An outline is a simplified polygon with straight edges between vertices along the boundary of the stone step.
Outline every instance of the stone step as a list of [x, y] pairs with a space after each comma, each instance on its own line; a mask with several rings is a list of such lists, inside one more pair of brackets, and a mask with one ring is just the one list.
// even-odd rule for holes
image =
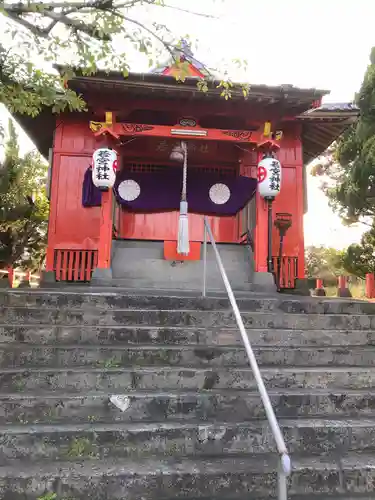
[[[84, 309], [127, 309], [186, 310], [224, 310], [232, 308], [225, 294], [215, 297], [181, 296], [181, 291], [175, 296], [151, 293], [147, 294], [108, 292], [91, 292], [44, 290], [20, 290], [0, 291], [0, 306], [49, 308]], [[276, 312], [314, 314], [360, 314], [375, 315], [375, 304], [370, 302], [356, 300], [305, 297], [297, 298], [289, 296], [276, 295], [271, 297], [250, 292], [245, 295], [240, 293], [236, 300], [241, 310], [251, 312]]]
[[[374, 500], [374, 497], [372, 496], [360, 494], [361, 495], [353, 494], [348, 492], [342, 493], [339, 493], [327, 496], [327, 494], [322, 494], [318, 493], [310, 495], [298, 494], [288, 495], [288, 500], [352, 500]], [[224, 500], [236, 500], [243, 499], [243, 495], [241, 496], [231, 495], [233, 496], [226, 496]], [[250, 500], [265, 500], [264, 497], [261, 497], [252, 495]], [[277, 497], [271, 496], [266, 499], [269, 500], [278, 500]], [[201, 497], [199, 500], [210, 500], [210, 497]], [[196, 497], [193, 498], [189, 497], [189, 500], [198, 500], [198, 498]]]
[[[0, 492], [2, 500], [33, 500], [47, 493], [55, 492], [62, 498], [101, 500], [119, 500], [125, 498], [129, 500], [153, 500], [157, 498], [178, 500], [184, 498], [205, 499], [209, 498], [223, 499], [245, 497], [263, 499], [276, 498], [276, 489], [275, 458], [261, 458], [256, 456], [247, 458], [189, 459], [168, 459], [152, 458], [141, 460], [99, 461], [94, 466], [92, 460], [75, 463], [67, 462], [47, 462], [42, 468], [40, 463], [22, 465], [16, 460], [14, 465], [0, 467]], [[293, 461], [294, 470], [290, 482], [289, 495], [299, 495], [304, 499], [345, 493], [348, 497], [352, 493], [368, 495], [373, 489], [375, 478], [375, 460], [373, 455], [363, 455], [356, 454], [342, 457], [338, 460], [331, 458], [300, 458]]]
[[[226, 296], [219, 297], [179, 296], [148, 295], [126, 294], [114, 292], [110, 293], [88, 293], [45, 291], [32, 291], [34, 292], [18, 291], [0, 292], [0, 305], [6, 306], [81, 309], [85, 308], [106, 309], [141, 309], [174, 310], [182, 309], [197, 310], [225, 310], [230, 308], [230, 303]], [[238, 299], [239, 305], [245, 310], [254, 311], [273, 310], [278, 305], [278, 298], [251, 297]]]
[[[102, 310], [98, 309], [51, 309], [12, 307], [4, 307], [0, 309], [3, 325], [40, 325], [65, 325], [110, 326], [114, 325], [131, 326], [145, 325], [158, 326], [221, 327], [233, 327], [237, 325], [233, 313], [229, 311], [163, 310], [155, 310], [141, 309], [137, 310], [123, 309]], [[352, 315], [332, 314], [296, 314], [252, 312], [243, 312], [242, 317], [244, 323], [247, 328], [289, 329], [326, 330], [375, 330], [375, 316], [363, 314]]]
[[[63, 460], [75, 462], [82, 459], [95, 460], [155, 457], [159, 455], [163, 458], [173, 457], [177, 458], [204, 456], [213, 457], [274, 454], [276, 449], [275, 441], [267, 421], [223, 423], [216, 422], [205, 422], [131, 423], [70, 425], [25, 425], [0, 427], [0, 466], [11, 464], [15, 459], [23, 461]], [[285, 420], [280, 419], [279, 423], [290, 453], [295, 456], [302, 456], [343, 454], [351, 452], [371, 453], [375, 452], [375, 420], [329, 420], [325, 419]]]
[[[88, 390], [120, 391], [125, 390], [191, 390], [204, 391], [212, 389], [238, 389], [251, 390], [257, 387], [251, 368], [207, 369], [184, 367], [97, 368], [79, 367], [81, 368], [69, 368], [51, 369], [47, 368], [5, 369], [0, 370], [0, 391], [51, 390], [65, 390], [69, 392], [76, 392]], [[375, 369], [370, 367], [351, 367], [270, 367], [262, 368], [263, 380], [268, 388], [294, 388], [349, 389], [359, 389], [372, 388], [375, 382]]]
[[[194, 344], [201, 345], [242, 346], [243, 344], [238, 328], [232, 327], [213, 327], [207, 328], [183, 326], [179, 327], [121, 326], [100, 326], [72, 325], [66, 326], [34, 325], [6, 325], [0, 326], [0, 342], [10, 344], [20, 343], [26, 348], [26, 344], [37, 344], [80, 345], [91, 346], [95, 344], [115, 346], [148, 345], [185, 345]], [[283, 346], [287, 347], [310, 346], [317, 348], [327, 346], [375, 346], [375, 330], [317, 330], [250, 328], [248, 332], [252, 346]]]
[[[211, 368], [228, 366], [236, 369], [249, 366], [248, 357], [244, 348], [239, 347], [194, 345], [182, 346], [150, 346], [146, 345], [136, 346], [102, 346], [98, 345], [80, 346], [75, 345], [69, 346], [10, 344], [0, 344], [0, 368], [26, 368], [30, 367], [69, 368], [86, 366], [92, 368], [112, 368], [148, 366], [160, 367], [165, 366], [206, 367]], [[257, 360], [260, 366], [302, 366], [306, 367], [331, 366], [375, 366], [375, 346], [301, 347], [280, 346], [275, 347], [263, 346], [253, 348]]]
[[[288, 494], [288, 500], [374, 500], [374, 497], [372, 496], [362, 494], [358, 495], [354, 493], [352, 494], [349, 492], [343, 492], [339, 493], [333, 494], [328, 495], [324, 493], [322, 494], [320, 493], [304, 495], [305, 494], [291, 494], [293, 495]], [[230, 496], [226, 496], [224, 500], [239, 500], [244, 498], [243, 495], [236, 496], [235, 494]], [[202, 497], [199, 499], [196, 497], [187, 497], [191, 500], [210, 500], [210, 497]], [[264, 497], [260, 497], [256, 495], [251, 495], [251, 500], [265, 500]], [[269, 500], [278, 500], [278, 497], [271, 496], [266, 499]]]
[[[204, 391], [214, 389], [240, 389], [249, 390], [256, 389], [257, 385], [251, 369], [247, 368], [212, 369], [180, 367], [102, 368], [81, 367], [68, 369], [30, 368], [4, 369], [0, 370], [0, 392], [20, 392], [40, 390], [45, 391], [61, 390], [74, 393], [95, 390], [115, 392], [134, 390], [191, 390]], [[348, 389], [371, 389], [375, 384], [375, 368], [371, 367], [263, 367], [261, 371], [264, 382], [268, 389], [302, 388], [340, 390], [344, 391]]]
[[[121, 411], [109, 401], [109, 396], [114, 393], [96, 391], [92, 392], [86, 391], [81, 394], [70, 394], [59, 391], [45, 392], [11, 393], [0, 395], [0, 425], [12, 424], [16, 425], [47, 424], [82, 424], [93, 423], [175, 421], [205, 421], [214, 419], [227, 422], [252, 421], [265, 418], [265, 413], [258, 391], [231, 390], [198, 392], [181, 390], [177, 392], [164, 392], [158, 391], [150, 392], [132, 391], [117, 393], [122, 395], [126, 410]], [[348, 390], [336, 391], [304, 388], [295, 390], [289, 389], [269, 390], [269, 395], [276, 415], [280, 418], [311, 418], [315, 417], [336, 419], [353, 418], [375, 418], [375, 390]]]
[[[106, 287], [110, 286], [114, 288], [125, 289], [130, 293], [137, 294], [139, 289], [150, 289], [155, 293], [156, 290], [166, 296], [170, 290], [174, 290], [177, 295], [183, 293], [188, 285], [190, 293], [201, 297], [203, 293], [203, 278], [202, 270], [197, 268], [193, 269], [186, 269], [183, 274], [168, 274], [169, 268], [160, 270], [161, 278], [156, 280], [152, 278], [146, 277], [140, 278], [135, 275], [132, 277], [121, 277], [109, 279], [101, 279], [95, 280], [95, 284]], [[232, 268], [227, 270], [228, 277], [231, 283], [235, 284], [234, 292], [239, 293], [253, 293], [263, 289], [251, 283], [251, 277], [246, 275], [241, 269]], [[224, 294], [226, 291], [221, 275], [217, 274], [216, 278], [212, 277], [206, 284], [206, 293], [213, 296]], [[156, 261], [156, 266], [160, 263]]]

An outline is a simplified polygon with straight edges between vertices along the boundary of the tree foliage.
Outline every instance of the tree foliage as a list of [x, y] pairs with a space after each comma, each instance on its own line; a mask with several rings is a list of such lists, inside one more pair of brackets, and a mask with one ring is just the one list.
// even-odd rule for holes
[[334, 248], [328, 248], [321, 246], [318, 247], [314, 246], [308, 246], [305, 251], [305, 256], [306, 274], [308, 278], [322, 278], [326, 284], [336, 284], [338, 276], [342, 274], [344, 270], [343, 265], [343, 257], [345, 252]]
[[353, 244], [348, 247], [343, 256], [343, 267], [347, 272], [360, 278], [365, 278], [366, 273], [375, 273], [375, 227], [372, 227], [368, 232], [364, 233], [359, 244]]
[[[164, 0], [82, 0], [50, 1], [29, 0], [17, 2], [0, 2], [0, 20], [6, 21], [6, 30], [0, 37], [0, 100], [13, 112], [24, 113], [34, 116], [40, 112], [43, 106], [51, 106], [56, 113], [66, 110], [84, 111], [85, 104], [81, 97], [67, 87], [67, 81], [73, 76], [73, 67], [78, 67], [86, 74], [94, 74], [98, 69], [120, 71], [126, 76], [129, 69], [129, 52], [134, 49], [148, 58], [150, 66], [154, 64], [162, 52], [168, 52], [173, 58], [178, 69], [176, 79], [183, 81], [186, 77], [186, 62], [177, 55], [181, 53], [181, 48], [168, 26], [153, 21], [152, 11], [149, 16], [142, 16], [144, 9], [174, 9], [188, 13], [188, 9], [171, 6]], [[228, 80], [222, 80], [219, 85], [223, 98], [227, 99], [231, 96], [232, 83]], [[62, 76], [52, 69], [55, 62], [67, 68]], [[205, 92], [208, 88], [208, 82], [199, 82], [199, 89]], [[242, 91], [246, 98], [248, 91], [248, 85], [242, 85]], [[208, 14], [193, 13], [207, 17], [215, 17]]]
[[22, 157], [20, 155], [17, 135], [13, 123], [9, 119], [9, 130], [8, 137], [5, 147], [5, 157], [0, 168], [0, 267], [15, 266], [31, 269], [38, 268], [43, 259], [46, 241], [48, 212], [48, 202], [45, 195], [45, 186], [47, 171], [47, 166], [36, 152], [31, 152]]
[[374, 218], [375, 214], [375, 47], [371, 50], [370, 63], [367, 69], [359, 92], [355, 97], [355, 104], [359, 107], [360, 114], [358, 122], [349, 127], [346, 131], [321, 159], [322, 161], [313, 167], [312, 174], [328, 176], [328, 181], [322, 186], [330, 200], [330, 204], [335, 211], [340, 214], [344, 221], [349, 224]]

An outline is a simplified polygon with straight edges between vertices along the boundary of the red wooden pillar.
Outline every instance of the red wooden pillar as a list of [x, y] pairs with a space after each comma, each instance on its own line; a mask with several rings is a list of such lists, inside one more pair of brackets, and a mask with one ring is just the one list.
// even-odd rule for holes
[[302, 164], [296, 168], [297, 194], [298, 212], [295, 214], [293, 214], [293, 222], [298, 228], [299, 237], [298, 254], [298, 263], [297, 278], [301, 280], [305, 279], [305, 250], [304, 227], [304, 195], [303, 191], [304, 181], [304, 176], [303, 171], [305, 167]]
[[[268, 239], [268, 221], [267, 202], [260, 196], [257, 190], [256, 197], [256, 217], [255, 240], [255, 272], [268, 272], [267, 265]], [[263, 155], [260, 151], [258, 154], [258, 162], [262, 159]]]
[[101, 213], [100, 228], [98, 250], [98, 262], [97, 267], [100, 269], [110, 269], [112, 238], [112, 227], [113, 225], [112, 216], [113, 192], [111, 188], [107, 191], [102, 191]]
[[326, 294], [325, 290], [323, 286], [323, 280], [319, 278], [316, 279], [316, 284], [315, 295], [318, 296], [326, 296]]
[[366, 293], [366, 298], [374, 298], [375, 296], [375, 277], [373, 273], [370, 273], [366, 274], [366, 288], [365, 295]]
[[[111, 253], [113, 229], [113, 189], [109, 189], [106, 191], [102, 191], [101, 206], [101, 212], [99, 234], [97, 270], [111, 270]], [[104, 133], [99, 139], [96, 145], [96, 148], [104, 147], [109, 148], [113, 147], [113, 141], [114, 137], [107, 133]], [[116, 120], [112, 112], [105, 112], [105, 122], [107, 127], [111, 130]], [[93, 278], [95, 275], [95, 270], [94, 272]]]
[[23, 275], [19, 284], [19, 288], [29, 288], [30, 286], [31, 277], [31, 273], [28, 269], [28, 271], [26, 271], [24, 275]]
[[339, 276], [338, 279], [338, 283], [337, 296], [340, 297], [352, 297], [351, 293], [348, 287], [348, 281], [346, 276]]
[[[56, 152], [56, 147], [58, 144], [62, 144], [62, 140], [65, 128], [62, 122], [57, 120], [56, 118], [52, 161], [49, 168], [50, 181], [49, 204], [49, 212], [47, 238], [48, 238], [46, 253], [45, 271], [46, 273], [54, 276], [55, 258], [56, 228], [58, 213], [59, 176], [61, 161], [61, 154]], [[44, 273], [42, 270], [41, 281], [44, 281]]]
[[347, 282], [346, 276], [339, 276], [338, 279], [338, 287], [341, 288], [346, 288]]
[[9, 285], [12, 289], [13, 288], [14, 276], [14, 272], [13, 267], [9, 266], [7, 269], [8, 273], [8, 277]]
[[317, 278], [316, 283], [316, 288], [319, 289], [323, 288], [323, 280], [319, 278]]

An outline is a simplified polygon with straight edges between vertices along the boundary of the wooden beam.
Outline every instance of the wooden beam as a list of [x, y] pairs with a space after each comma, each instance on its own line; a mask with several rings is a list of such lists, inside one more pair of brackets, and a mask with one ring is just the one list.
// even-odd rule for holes
[[96, 137], [109, 135], [117, 139], [123, 136], [137, 137], [142, 136], [182, 139], [188, 140], [191, 139], [195, 140], [216, 141], [253, 144], [256, 145], [260, 144], [265, 145], [265, 142], [269, 142], [271, 146], [278, 148], [279, 146], [274, 143], [263, 136], [263, 130], [254, 131], [238, 130], [204, 129], [198, 126], [192, 127], [182, 127], [179, 125], [173, 126], [140, 124], [132, 123], [123, 123], [113, 122], [111, 126], [105, 122], [97, 122], [91, 121], [89, 124], [90, 128]]
[[306, 105], [296, 108], [293, 105], [292, 112], [288, 111], [288, 105], [282, 112], [279, 102], [261, 102], [257, 103], [251, 100], [235, 101], [223, 101], [216, 102], [204, 101], [200, 102], [183, 99], [163, 99], [159, 97], [151, 100], [144, 98], [130, 98], [126, 95], [120, 99], [105, 93], [89, 93], [84, 97], [91, 110], [97, 115], [101, 116], [109, 109], [115, 110], [123, 118], [127, 117], [132, 111], [139, 110], [159, 111], [175, 113], [180, 116], [192, 116], [198, 120], [202, 117], [220, 115], [230, 117], [238, 117], [245, 118], [249, 124], [258, 124], [261, 126], [266, 121], [276, 122], [277, 121], [294, 120], [296, 116], [306, 109]]
[[319, 141], [324, 144], [325, 143], [330, 140], [330, 135], [325, 134], [320, 131], [316, 130], [312, 130], [310, 131], [309, 131], [304, 134], [304, 139], [305, 137], [308, 141], [311, 138]]

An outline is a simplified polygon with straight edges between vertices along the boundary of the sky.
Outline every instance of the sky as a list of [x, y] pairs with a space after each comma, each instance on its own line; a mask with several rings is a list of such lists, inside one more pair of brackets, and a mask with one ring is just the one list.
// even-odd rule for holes
[[[196, 57], [207, 65], [223, 72], [227, 70], [232, 80], [273, 85], [288, 84], [308, 88], [312, 87], [331, 90], [331, 94], [325, 98], [325, 102], [350, 102], [360, 86], [366, 69], [371, 48], [375, 43], [375, 31], [372, 26], [375, 15], [375, 2], [370, 0], [266, 0], [171, 0], [165, 0], [169, 5], [215, 16], [210, 18], [183, 13], [172, 8], [153, 8], [149, 10], [137, 10], [137, 19], [166, 23], [179, 37], [189, 35], [193, 40], [197, 40]], [[361, 226], [352, 228], [343, 227], [338, 217], [331, 212], [325, 197], [319, 188], [319, 179], [308, 176], [309, 213], [305, 216], [305, 241], [307, 245], [322, 245], [342, 248], [353, 242], [358, 241], [365, 228]], [[148, 71], [146, 60], [136, 55], [130, 59], [132, 71]], [[247, 60], [247, 67], [237, 68], [231, 63], [234, 58]], [[31, 145], [23, 135], [23, 146], [28, 149]]]

